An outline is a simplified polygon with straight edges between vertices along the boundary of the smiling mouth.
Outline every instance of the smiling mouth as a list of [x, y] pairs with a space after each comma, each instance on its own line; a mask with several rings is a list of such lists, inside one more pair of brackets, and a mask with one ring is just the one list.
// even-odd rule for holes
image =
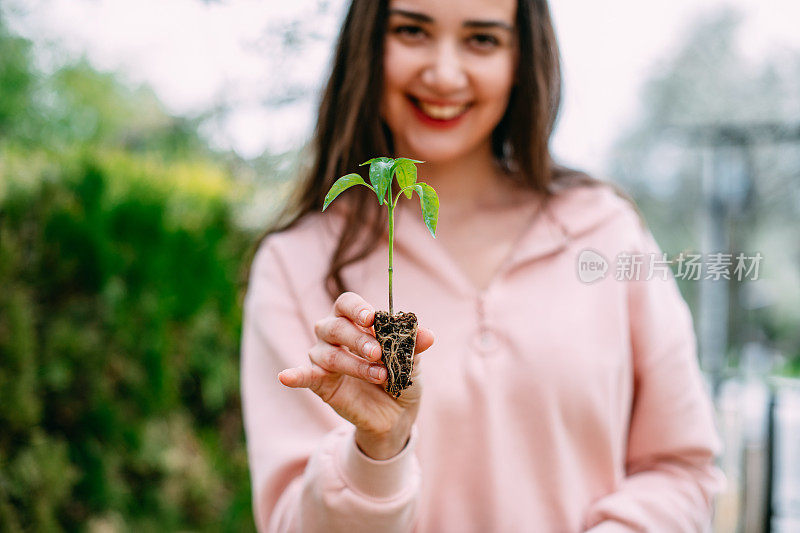
[[472, 104], [446, 105], [438, 105], [422, 101], [412, 96], [407, 96], [414, 106], [429, 118], [441, 121], [447, 121], [455, 119], [461, 116], [470, 108]]

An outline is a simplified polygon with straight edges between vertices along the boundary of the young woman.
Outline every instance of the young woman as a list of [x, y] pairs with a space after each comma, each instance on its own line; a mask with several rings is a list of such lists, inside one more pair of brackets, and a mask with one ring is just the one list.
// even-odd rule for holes
[[[711, 409], [698, 370], [690, 315], [672, 277], [648, 276], [644, 266], [640, 279], [617, 280], [612, 269], [590, 284], [578, 275], [581, 253], [591, 249], [593, 261], [610, 269], [617, 254], [655, 254], [659, 250], [631, 204], [602, 183], [554, 165], [547, 146], [559, 105], [560, 77], [557, 46], [546, 0], [353, 0], [342, 29], [313, 141], [314, 163], [279, 228], [263, 238], [253, 261], [245, 307], [242, 355], [243, 400], [257, 524], [262, 531], [420, 531], [443, 532], [546, 531], [700, 531], [708, 525], [712, 497], [721, 480], [713, 464], [717, 443]], [[396, 215], [394, 277], [396, 307], [416, 313], [420, 320], [413, 385], [395, 400], [382, 390], [387, 375], [371, 327], [376, 309], [383, 308], [387, 290], [385, 218], [370, 191], [351, 189], [321, 215], [323, 199], [336, 177], [359, 170], [359, 163], [380, 155], [419, 159], [421, 177], [438, 191], [442, 205], [436, 241], [427, 234], [416, 202], [402, 201]]]

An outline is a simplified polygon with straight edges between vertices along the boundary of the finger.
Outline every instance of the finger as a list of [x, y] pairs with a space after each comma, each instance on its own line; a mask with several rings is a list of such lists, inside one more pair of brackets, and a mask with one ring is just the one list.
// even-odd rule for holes
[[361, 297], [357, 294], [352, 292], [345, 292], [338, 297], [334, 304], [334, 313], [336, 316], [345, 317], [362, 326], [367, 327], [372, 325], [374, 318], [374, 308]]
[[325, 402], [329, 404], [339, 387], [339, 379], [328, 379], [334, 374], [314, 364], [307, 366], [289, 368], [284, 370], [278, 374], [279, 381], [285, 386], [293, 388], [307, 388], [317, 395]]
[[341, 316], [337, 317], [327, 317], [315, 323], [315, 333], [320, 340], [328, 343], [346, 347], [354, 354], [359, 355], [370, 361], [376, 361], [380, 359], [381, 353], [380, 347], [375, 337], [367, 333], [347, 318]]
[[278, 374], [279, 381], [285, 386], [293, 388], [315, 388], [329, 372], [317, 366], [304, 366], [285, 369]]
[[418, 326], [415, 349], [415, 354], [418, 354], [430, 348], [434, 343], [435, 338], [433, 332], [429, 329], [422, 326]]
[[332, 375], [332, 373], [316, 365], [312, 365], [308, 366], [286, 369], [278, 375], [279, 380], [286, 386], [294, 388], [307, 388], [316, 394], [324, 401], [328, 403], [338, 388], [337, 380], [325, 379]]
[[354, 355], [341, 347], [319, 342], [309, 352], [309, 357], [313, 363], [328, 371], [347, 375], [376, 384], [382, 383], [387, 377], [386, 368], [380, 364], [372, 364]]

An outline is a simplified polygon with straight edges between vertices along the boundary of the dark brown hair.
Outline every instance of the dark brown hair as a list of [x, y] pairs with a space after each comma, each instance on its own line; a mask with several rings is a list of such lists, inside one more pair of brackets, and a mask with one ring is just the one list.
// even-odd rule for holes
[[[393, 154], [392, 134], [380, 117], [379, 108], [382, 91], [384, 42], [388, 18], [388, 0], [352, 0], [338, 39], [330, 77], [322, 95], [317, 124], [310, 146], [313, 153], [313, 163], [294, 192], [275, 225], [266, 231], [258, 241], [254, 251], [269, 234], [290, 228], [306, 215], [320, 211], [327, 192], [338, 177], [358, 170], [367, 179], [365, 168], [357, 166], [372, 157]], [[518, 56], [515, 85], [512, 89], [507, 110], [492, 135], [492, 148], [495, 159], [511, 179], [550, 198], [559, 188], [600, 183], [586, 175], [554, 164], [549, 151], [549, 141], [559, 110], [561, 94], [561, 73], [558, 46], [546, 0], [519, 0], [516, 17]], [[326, 287], [332, 298], [346, 290], [341, 274], [344, 267], [364, 258], [376, 249], [386, 226], [385, 213], [369, 195], [369, 189], [357, 187], [349, 194], [354, 208], [347, 211], [345, 224], [330, 261]]]

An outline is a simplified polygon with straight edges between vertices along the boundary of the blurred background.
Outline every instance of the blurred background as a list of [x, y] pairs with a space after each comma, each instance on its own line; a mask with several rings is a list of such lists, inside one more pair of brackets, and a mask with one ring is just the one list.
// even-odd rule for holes
[[[0, 531], [253, 530], [250, 493], [238, 392], [238, 357], [243, 273], [251, 246], [284, 199], [299, 168], [345, 0], [297, 0], [289, 5], [251, 0], [0, 0]], [[622, 185], [636, 199], [661, 247], [672, 258], [683, 252], [762, 255], [758, 273], [739, 281], [730, 267], [719, 280], [678, 280], [694, 314], [702, 365], [716, 405], [725, 451], [720, 463], [730, 482], [717, 503], [716, 532], [800, 531], [800, 183], [800, 4], [786, 0], [673, 1], [662, 5], [625, 0], [596, 3], [566, 0], [552, 3], [564, 63], [566, 93], [552, 149], [561, 161]]]

